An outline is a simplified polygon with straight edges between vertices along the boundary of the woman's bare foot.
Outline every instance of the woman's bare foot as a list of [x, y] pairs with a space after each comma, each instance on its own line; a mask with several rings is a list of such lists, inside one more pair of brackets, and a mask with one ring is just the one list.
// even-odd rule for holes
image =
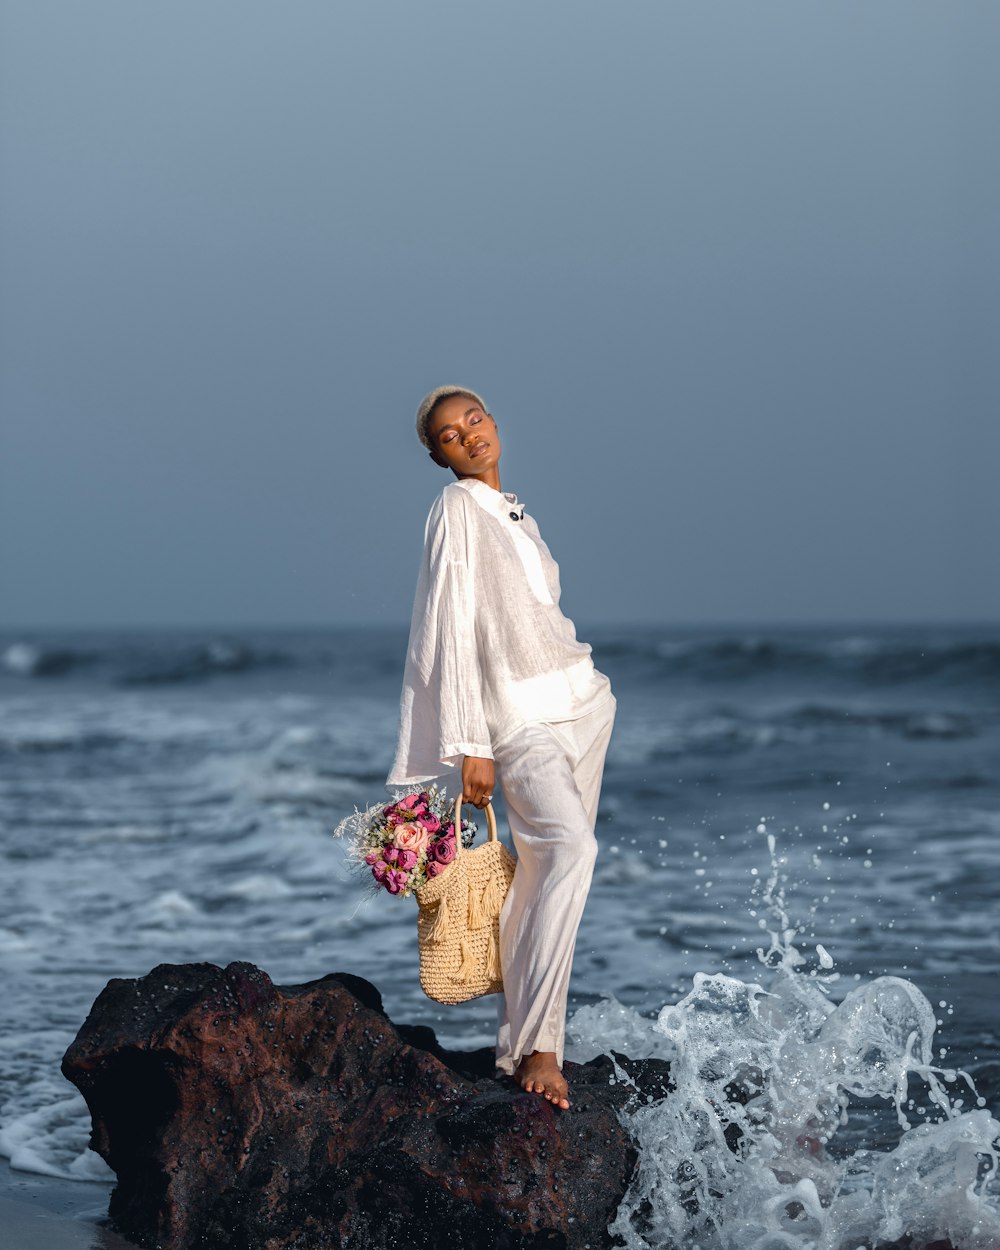
[[556, 1061], [556, 1052], [536, 1051], [522, 1057], [514, 1073], [515, 1078], [526, 1091], [538, 1093], [554, 1104], [563, 1109], [569, 1109], [568, 1085]]

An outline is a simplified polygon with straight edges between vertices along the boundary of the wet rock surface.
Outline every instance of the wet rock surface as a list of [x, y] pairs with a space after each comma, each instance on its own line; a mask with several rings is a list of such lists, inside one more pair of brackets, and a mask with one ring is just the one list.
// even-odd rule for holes
[[62, 1071], [85, 1095], [93, 1119], [92, 1146], [118, 1174], [109, 1209], [115, 1228], [141, 1246], [175, 1250], [385, 1250], [410, 1247], [431, 1250], [557, 1250], [611, 1245], [607, 1230], [634, 1170], [635, 1149], [617, 1114], [631, 1098], [662, 1097], [669, 1088], [666, 1062], [603, 1057], [584, 1065], [566, 1064], [574, 1107], [564, 1113], [507, 1079], [495, 1079], [492, 1051], [444, 1052], [430, 1028], [392, 1024], [373, 984], [343, 972], [301, 985], [276, 987], [262, 970], [247, 963], [160, 965], [143, 978], [108, 982], [63, 1060]]

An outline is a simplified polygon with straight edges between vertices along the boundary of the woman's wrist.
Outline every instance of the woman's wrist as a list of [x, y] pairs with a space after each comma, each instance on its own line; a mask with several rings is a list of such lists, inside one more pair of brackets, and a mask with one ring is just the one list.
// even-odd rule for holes
[[495, 768], [493, 759], [483, 757], [465, 756], [462, 765], [462, 789], [463, 801], [471, 803], [478, 808], [483, 808], [492, 798], [495, 781]]

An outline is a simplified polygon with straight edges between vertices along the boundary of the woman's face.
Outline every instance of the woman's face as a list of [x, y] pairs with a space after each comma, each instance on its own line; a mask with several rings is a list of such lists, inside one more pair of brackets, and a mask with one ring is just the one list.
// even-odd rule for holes
[[432, 459], [443, 467], [451, 468], [459, 477], [483, 477], [496, 468], [502, 450], [496, 425], [492, 417], [472, 398], [462, 395], [454, 395], [437, 402], [427, 427]]

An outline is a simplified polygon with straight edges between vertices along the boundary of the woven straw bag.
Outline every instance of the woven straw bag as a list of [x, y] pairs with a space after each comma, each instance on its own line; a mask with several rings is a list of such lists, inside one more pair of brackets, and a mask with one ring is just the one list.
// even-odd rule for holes
[[503, 990], [499, 945], [499, 918], [516, 866], [516, 859], [498, 839], [495, 817], [491, 803], [486, 806], [488, 841], [472, 850], [461, 847], [461, 795], [455, 804], [456, 857], [446, 869], [414, 892], [418, 903], [418, 930], [421, 987], [428, 997], [444, 1004], [454, 1004]]

